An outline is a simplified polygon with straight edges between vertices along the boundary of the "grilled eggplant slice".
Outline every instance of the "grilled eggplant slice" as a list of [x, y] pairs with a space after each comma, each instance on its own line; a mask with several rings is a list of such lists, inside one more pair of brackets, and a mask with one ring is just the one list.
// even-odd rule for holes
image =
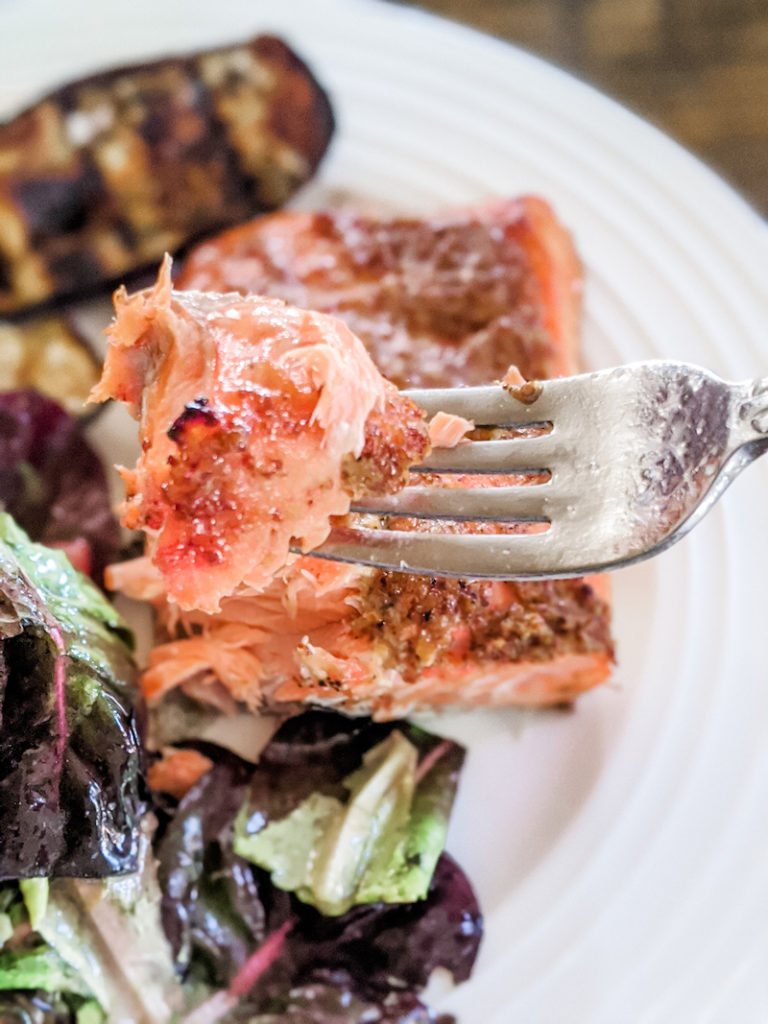
[[283, 204], [313, 173], [329, 143], [334, 128], [330, 101], [308, 68], [290, 48], [276, 37], [262, 36], [244, 44], [100, 73], [62, 87], [0, 127], [0, 314], [11, 314], [62, 297], [87, 294], [160, 260], [165, 251], [177, 251], [192, 239]]

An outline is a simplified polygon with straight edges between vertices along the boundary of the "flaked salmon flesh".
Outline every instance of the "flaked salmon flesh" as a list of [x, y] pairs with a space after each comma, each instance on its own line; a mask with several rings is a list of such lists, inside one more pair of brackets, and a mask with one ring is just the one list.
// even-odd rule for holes
[[339, 319], [286, 306], [281, 300], [172, 291], [170, 262], [166, 260], [155, 287], [131, 296], [119, 291], [103, 375], [93, 394], [93, 399], [120, 398], [139, 420], [141, 451], [136, 468], [121, 470], [127, 494], [121, 510], [123, 525], [146, 532], [148, 556], [159, 571], [169, 598], [185, 610], [217, 612], [221, 599], [244, 589], [259, 593], [291, 559], [290, 547], [315, 548], [328, 536], [332, 517], [346, 515], [353, 496], [393, 490], [406, 484], [408, 467], [429, 451], [428, 427], [420, 410], [382, 377], [360, 342]]
[[[215, 585], [188, 584], [192, 564], [204, 580], [210, 572], [202, 563], [158, 559], [157, 527], [148, 523], [148, 556], [112, 568], [109, 584], [131, 596], [154, 601], [162, 641], [154, 648], [142, 684], [151, 702], [178, 686], [216, 701], [223, 687], [237, 701], [253, 708], [308, 702], [385, 719], [436, 707], [518, 704], [541, 705], [564, 703], [608, 678], [614, 660], [606, 579], [498, 582], [428, 578], [326, 562], [309, 556], [260, 556], [258, 573], [251, 568], [250, 539], [209, 574]], [[528, 380], [577, 371], [581, 271], [569, 237], [543, 200], [524, 198], [441, 215], [432, 220], [372, 219], [346, 213], [280, 213], [232, 230], [192, 252], [176, 285], [194, 292], [187, 298], [171, 293], [180, 306], [213, 303], [226, 322], [225, 303], [237, 309], [238, 297], [197, 297], [197, 289], [236, 292], [264, 305], [266, 294], [334, 315], [351, 325], [375, 363], [400, 385], [478, 383], [503, 377], [508, 387], [525, 387]], [[381, 396], [362, 403], [355, 444], [335, 479], [348, 509], [350, 494], [403, 486], [408, 466], [422, 457], [427, 445], [459, 444], [473, 425], [449, 416], [417, 428], [385, 385], [391, 404], [384, 414]], [[149, 408], [173, 394], [175, 414], [201, 397], [218, 404], [213, 377], [190, 374], [188, 391], [176, 394], [170, 377], [145, 358], [127, 365], [113, 349], [140, 300], [121, 298], [100, 398], [111, 394]], [[128, 476], [127, 516], [151, 504], [153, 467], [145, 463], [150, 476]], [[162, 281], [153, 292], [143, 294], [140, 320], [171, 295], [169, 280]], [[193, 492], [213, 467], [206, 456], [184, 475]], [[290, 529], [305, 539], [317, 536], [298, 517]], [[398, 445], [408, 453], [393, 469], [387, 468]], [[179, 437], [157, 444], [165, 458]], [[414, 523], [398, 519], [389, 526], [413, 529]], [[302, 459], [315, 459], [310, 446], [302, 450]], [[129, 334], [144, 337], [132, 322]], [[414, 281], [426, 296], [420, 304]]]

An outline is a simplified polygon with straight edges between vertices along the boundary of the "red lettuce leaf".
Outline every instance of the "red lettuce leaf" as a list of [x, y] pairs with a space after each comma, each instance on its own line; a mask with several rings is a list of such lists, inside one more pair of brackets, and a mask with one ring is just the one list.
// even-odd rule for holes
[[316, 979], [309, 983], [295, 987], [281, 996], [273, 996], [266, 1009], [260, 1012], [246, 1002], [222, 1019], [222, 1024], [455, 1024], [455, 1018], [431, 1010], [413, 993], [392, 991], [380, 1002], [372, 1003], [357, 996], [350, 978], [339, 973], [331, 977]]
[[111, 509], [106, 476], [99, 457], [89, 444], [81, 424], [54, 401], [32, 390], [0, 393], [0, 508], [8, 512], [33, 540], [47, 544], [60, 545], [83, 540], [87, 542], [91, 555], [91, 575], [100, 582], [106, 565], [117, 558], [120, 541], [120, 529]]
[[[417, 998], [435, 967], [447, 969], [458, 983], [469, 977], [482, 938], [482, 917], [469, 880], [446, 853], [439, 858], [427, 898], [409, 904], [367, 904], [330, 918], [273, 885], [268, 873], [233, 853], [234, 821], [245, 801], [260, 798], [267, 818], [283, 816], [319, 786], [329, 784], [358, 767], [364, 753], [396, 727], [411, 734], [425, 753], [445, 742], [406, 723], [378, 723], [313, 711], [286, 722], [267, 747], [256, 767], [226, 752], [178, 805], [157, 846], [163, 922], [180, 970], [186, 978], [219, 989], [227, 989], [247, 960], [275, 931], [289, 925], [280, 956], [269, 966], [231, 1020], [283, 1019], [322, 1024], [352, 1024], [358, 1020], [426, 1024], [438, 1020]], [[315, 987], [322, 993], [311, 1016], [296, 992]]]

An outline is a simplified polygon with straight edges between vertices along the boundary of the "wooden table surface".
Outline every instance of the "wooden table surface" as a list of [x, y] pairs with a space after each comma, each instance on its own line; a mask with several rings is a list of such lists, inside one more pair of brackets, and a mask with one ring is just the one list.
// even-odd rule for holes
[[606, 92], [671, 135], [704, 160], [743, 194], [764, 215], [768, 215], [768, 0], [401, 0], [508, 40], [568, 70]]

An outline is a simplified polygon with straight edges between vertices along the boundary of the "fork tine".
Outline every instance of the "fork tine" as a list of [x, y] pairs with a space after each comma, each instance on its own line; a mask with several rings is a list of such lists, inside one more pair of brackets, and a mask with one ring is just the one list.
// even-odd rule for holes
[[534, 474], [545, 472], [555, 453], [556, 440], [553, 433], [542, 435], [501, 440], [463, 442], [451, 449], [434, 449], [422, 464], [410, 468], [414, 472], [429, 472], [479, 474], [529, 473]]
[[[474, 534], [446, 534], [344, 527], [336, 527], [324, 544], [311, 552], [312, 556], [419, 574], [475, 578], [539, 578], [551, 573], [555, 545], [554, 528], [541, 533], [488, 535]], [[557, 573], [561, 576], [578, 575], [582, 573], [565, 567]]]
[[489, 488], [439, 488], [410, 486], [395, 495], [384, 495], [361, 500], [353, 504], [351, 511], [355, 512], [409, 516], [428, 519], [491, 521], [502, 523], [528, 523], [549, 521], [546, 509], [549, 480], [541, 484]]
[[539, 396], [529, 402], [522, 401], [500, 385], [453, 388], [418, 389], [407, 390], [402, 392], [423, 409], [430, 417], [441, 411], [460, 416], [473, 421], [476, 426], [511, 426], [547, 422], [551, 420], [558, 389], [558, 381], [546, 381], [537, 385]]

